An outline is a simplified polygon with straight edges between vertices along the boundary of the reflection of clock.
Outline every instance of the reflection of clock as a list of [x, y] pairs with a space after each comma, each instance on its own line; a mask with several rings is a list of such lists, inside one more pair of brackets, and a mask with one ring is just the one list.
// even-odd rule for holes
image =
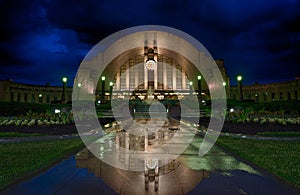
[[155, 169], [157, 165], [157, 162], [154, 160], [148, 159], [150, 160], [146, 160], [146, 167], [149, 169]]
[[148, 60], [145, 64], [146, 68], [149, 70], [155, 70], [157, 66], [155, 61], [153, 60]]

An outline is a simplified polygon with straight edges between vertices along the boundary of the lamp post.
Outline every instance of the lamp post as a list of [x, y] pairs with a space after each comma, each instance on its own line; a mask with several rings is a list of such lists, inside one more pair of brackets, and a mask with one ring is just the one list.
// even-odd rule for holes
[[229, 93], [228, 92], [227, 82], [225, 81], [223, 81], [222, 85], [225, 89], [225, 93], [227, 97]]
[[202, 78], [200, 74], [197, 78], [198, 80], [198, 99], [201, 100], [202, 86], [201, 80]]
[[105, 98], [105, 76], [102, 76], [101, 79], [102, 83], [102, 87], [101, 98], [102, 103], [103, 102]]
[[66, 89], [67, 77], [63, 77], [62, 80], [63, 84], [62, 93], [61, 103], [63, 104], [66, 103]]
[[[77, 81], [77, 87], [75, 91], [77, 91], [76, 100], [79, 100], [80, 99], [80, 95], [81, 89], [83, 86], [83, 84], [81, 82]], [[75, 84], [74, 87], [76, 86]]]
[[190, 88], [190, 95], [192, 95], [192, 90], [193, 82], [191, 81], [189, 82]]
[[109, 83], [110, 87], [110, 100], [112, 100], [112, 94], [113, 86], [113, 82], [111, 82]]
[[42, 103], [42, 99], [43, 95], [41, 94], [38, 95], [39, 99], [39, 103]]
[[242, 102], [243, 98], [242, 85], [242, 76], [238, 75], [240, 76], [237, 76], [238, 86], [239, 96], [239, 100], [241, 100]]

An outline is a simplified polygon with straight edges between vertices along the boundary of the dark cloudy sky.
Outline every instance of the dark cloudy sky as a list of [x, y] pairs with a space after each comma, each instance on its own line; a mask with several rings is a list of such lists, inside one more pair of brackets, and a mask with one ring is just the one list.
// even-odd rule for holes
[[193, 36], [205, 46], [214, 58], [221, 58], [225, 60], [225, 66], [233, 84], [237, 74], [243, 74], [244, 82], [250, 84], [254, 82], [262, 83], [286, 80], [291, 80], [300, 75], [300, 1], [294, 0], [216, 0], [182, 1], [178, 0], [144, 1], [139, 0], [133, 1], [119, 1], [115, 0], [105, 1], [96, 0], [92, 1], [50, 0], [22, 1], [6, 0], [8, 1], [0, 1], [1, 28], [0, 35], [0, 79], [13, 79], [19, 82], [42, 84], [49, 82], [53, 85], [61, 85], [60, 78], [65, 75], [73, 80], [80, 63], [87, 52], [97, 43], [110, 34], [128, 27], [140, 25], [163, 25], [179, 29]]

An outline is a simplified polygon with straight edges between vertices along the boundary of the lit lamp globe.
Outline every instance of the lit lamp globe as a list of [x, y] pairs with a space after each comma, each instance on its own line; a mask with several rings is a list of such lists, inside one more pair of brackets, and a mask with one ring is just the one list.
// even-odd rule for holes
[[237, 80], [240, 81], [242, 80], [242, 76], [237, 76]]
[[67, 77], [63, 77], [62, 80], [65, 84], [67, 81]]

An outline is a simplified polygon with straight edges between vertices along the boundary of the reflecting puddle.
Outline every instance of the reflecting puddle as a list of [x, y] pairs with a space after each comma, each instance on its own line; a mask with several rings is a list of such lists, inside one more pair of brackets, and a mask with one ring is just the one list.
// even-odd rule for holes
[[[148, 123], [146, 119], [140, 119], [136, 123], [128, 124], [131, 130], [123, 131], [120, 125], [115, 123], [106, 126], [106, 134], [102, 137], [91, 143], [88, 147], [93, 149], [93, 153], [86, 148], [75, 155], [53, 167], [47, 171], [29, 180], [12, 186], [3, 192], [5, 194], [18, 194], [21, 192], [25, 194], [101, 194], [185, 194], [197, 194], [202, 193], [207, 194], [261, 194], [267, 192], [273, 194], [297, 194], [297, 192], [283, 184], [277, 181], [274, 177], [262, 174], [248, 165], [235, 159], [214, 146], [211, 151], [203, 157], [198, 156], [199, 147], [202, 142], [202, 138], [198, 136], [194, 136], [194, 132], [176, 121], [159, 121], [161, 128], [154, 130], [149, 127], [146, 132], [142, 124]], [[111, 159], [121, 167], [119, 169], [110, 164], [103, 162], [103, 159]], [[187, 146], [185, 140], [181, 138], [187, 138], [192, 140]], [[151, 156], [145, 155], [145, 151], [151, 153]], [[181, 151], [184, 146], [183, 153]], [[127, 152], [128, 148], [131, 152]]]
[[[198, 157], [198, 150], [201, 143], [201, 138], [196, 136], [191, 144], [180, 157], [162, 166], [159, 166], [159, 162], [145, 160], [138, 164], [144, 168], [144, 171], [130, 171], [116, 168], [103, 162], [94, 156], [90, 151], [86, 149], [80, 152], [76, 156], [76, 166], [80, 168], [88, 168], [89, 171], [94, 173], [96, 177], [102, 178], [115, 192], [122, 194], [130, 194], [153, 193], [158, 192], [161, 194], [185, 194], [189, 192], [204, 179], [208, 179], [211, 173], [219, 173], [227, 177], [231, 177], [231, 170], [238, 170], [253, 174], [260, 174], [249, 166], [227, 155], [223, 152], [216, 148], [214, 148], [210, 153], [203, 157]], [[131, 162], [130, 166], [136, 166], [135, 162]]]

